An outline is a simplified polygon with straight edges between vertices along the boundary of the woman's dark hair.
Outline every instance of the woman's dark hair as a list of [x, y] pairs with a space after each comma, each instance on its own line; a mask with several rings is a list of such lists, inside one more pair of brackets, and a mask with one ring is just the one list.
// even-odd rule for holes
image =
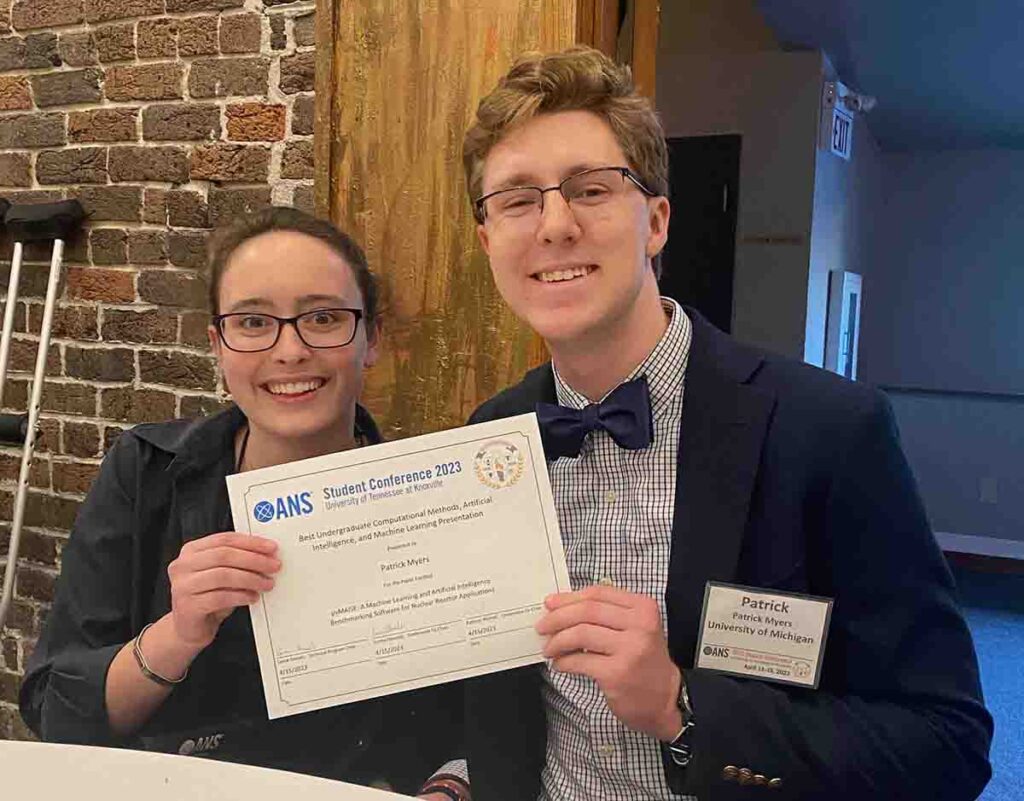
[[375, 322], [378, 314], [379, 290], [377, 279], [370, 270], [363, 250], [352, 238], [329, 222], [289, 207], [271, 207], [236, 221], [216, 233], [211, 242], [208, 282], [209, 292], [208, 298], [211, 314], [219, 314], [219, 289], [226, 266], [234, 252], [244, 243], [263, 234], [277, 231], [301, 233], [320, 240], [326, 244], [348, 264], [352, 271], [362, 295], [365, 319], [368, 327]]

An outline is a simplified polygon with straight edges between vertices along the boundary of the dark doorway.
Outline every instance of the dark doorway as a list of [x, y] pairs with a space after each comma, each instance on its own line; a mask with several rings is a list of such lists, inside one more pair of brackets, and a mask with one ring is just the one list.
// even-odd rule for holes
[[663, 252], [660, 288], [663, 294], [696, 309], [715, 325], [726, 332], [731, 330], [741, 142], [740, 135], [669, 138], [671, 216], [668, 242]]

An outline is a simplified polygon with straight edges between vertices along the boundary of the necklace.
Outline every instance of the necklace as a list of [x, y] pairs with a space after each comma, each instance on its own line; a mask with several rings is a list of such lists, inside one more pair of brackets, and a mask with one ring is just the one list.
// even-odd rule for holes
[[[251, 430], [247, 425], [240, 445], [235, 468], [236, 473], [241, 473]], [[362, 430], [357, 427], [354, 438], [356, 447], [362, 447], [369, 444], [369, 440], [366, 434]]]

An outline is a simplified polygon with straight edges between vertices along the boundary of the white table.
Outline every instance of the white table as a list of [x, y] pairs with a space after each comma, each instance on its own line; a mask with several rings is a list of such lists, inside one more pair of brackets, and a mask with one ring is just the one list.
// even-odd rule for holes
[[387, 792], [300, 774], [198, 758], [118, 749], [0, 740], [0, 796], [6, 801], [34, 801], [38, 799], [72, 799], [79, 801], [227, 801], [296, 801], [393, 801], [406, 797]]

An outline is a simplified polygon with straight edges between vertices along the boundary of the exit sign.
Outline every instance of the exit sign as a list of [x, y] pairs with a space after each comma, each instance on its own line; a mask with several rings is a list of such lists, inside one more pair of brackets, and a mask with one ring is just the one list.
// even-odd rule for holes
[[852, 150], [853, 116], [835, 104], [832, 109], [832, 121], [830, 137], [830, 149], [832, 153], [846, 160], [850, 160]]
[[819, 140], [819, 146], [822, 150], [830, 152], [848, 161], [851, 160], [854, 119], [854, 111], [845, 105], [843, 98], [850, 94], [846, 86], [838, 81], [824, 82], [821, 107]]

